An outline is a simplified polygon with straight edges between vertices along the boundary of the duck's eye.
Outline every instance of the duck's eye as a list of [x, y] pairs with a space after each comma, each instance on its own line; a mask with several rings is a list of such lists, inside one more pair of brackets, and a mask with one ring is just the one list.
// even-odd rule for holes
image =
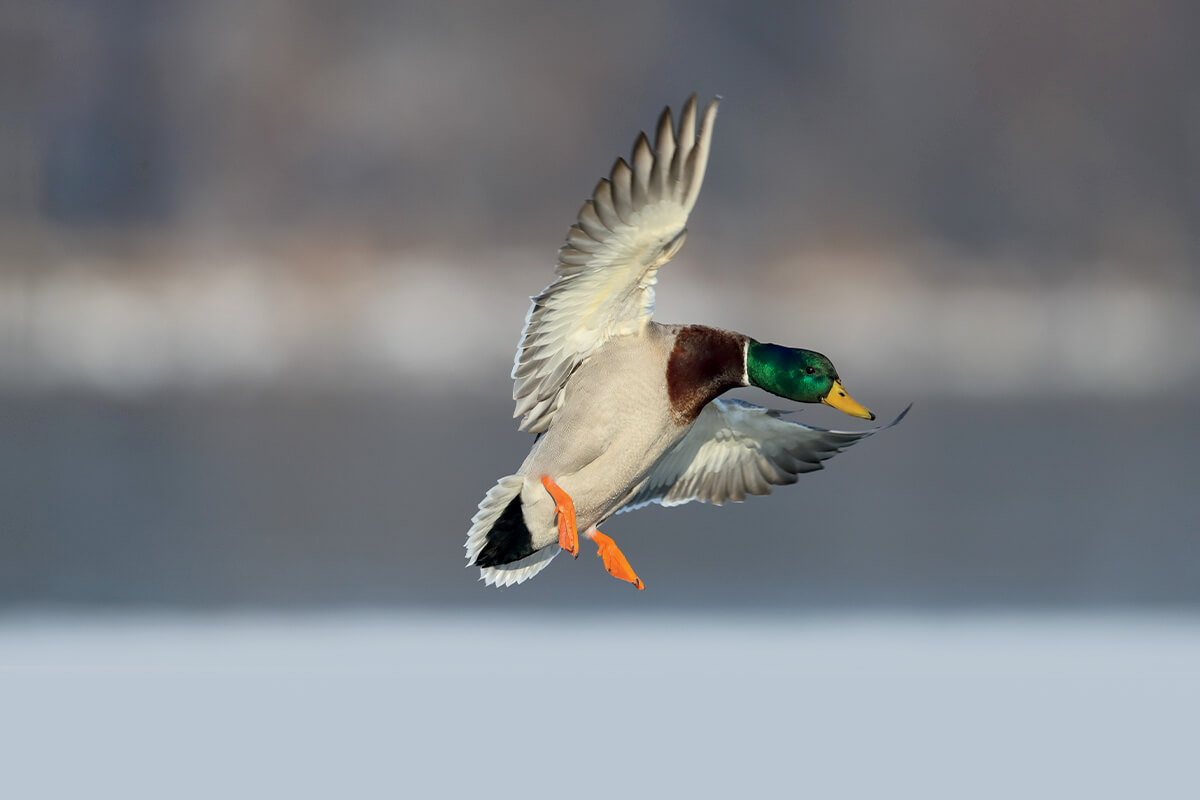
[[811, 366], [807, 366], [805, 370], [807, 375], [812, 375], [816, 372], [815, 368]]

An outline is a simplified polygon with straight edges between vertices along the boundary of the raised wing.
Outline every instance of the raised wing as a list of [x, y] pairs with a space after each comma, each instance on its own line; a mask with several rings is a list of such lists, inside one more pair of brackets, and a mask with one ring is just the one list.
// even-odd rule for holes
[[908, 412], [908, 407], [890, 424], [856, 432], [835, 431], [784, 420], [781, 412], [733, 399], [717, 400], [707, 405], [684, 438], [658, 462], [652, 471], [619, 511], [626, 511], [653, 502], [666, 506], [680, 505], [695, 500], [720, 505], [727, 501], [741, 502], [749, 495], [769, 494], [771, 486], [795, 483], [799, 474], [822, 469], [822, 462], [864, 438], [898, 423]]
[[533, 299], [513, 366], [515, 416], [524, 416], [519, 428], [537, 433], [548, 428], [569, 375], [597, 347], [611, 337], [641, 331], [652, 316], [657, 269], [673, 257], [683, 244], [687, 218], [698, 196], [706, 168], [718, 100], [710, 102], [696, 134], [697, 100], [693, 94], [685, 105], [676, 131], [669, 108], [660, 115], [653, 149], [644, 132], [636, 139], [630, 164], [619, 158], [608, 177], [599, 181], [590, 200], [585, 202], [558, 255], [557, 279]]

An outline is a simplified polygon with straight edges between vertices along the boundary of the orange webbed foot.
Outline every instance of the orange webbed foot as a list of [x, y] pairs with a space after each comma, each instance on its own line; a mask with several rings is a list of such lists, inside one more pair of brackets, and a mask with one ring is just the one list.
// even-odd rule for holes
[[602, 558], [606, 570], [614, 577], [631, 583], [639, 590], [643, 590], [645, 586], [641, 579], [637, 576], [628, 561], [612, 538], [596, 530], [589, 536], [598, 546], [597, 555]]
[[579, 543], [575, 510], [573, 499], [546, 474], [540, 479], [543, 485], [556, 502], [556, 511], [559, 534], [559, 546], [577, 559], [579, 552]]

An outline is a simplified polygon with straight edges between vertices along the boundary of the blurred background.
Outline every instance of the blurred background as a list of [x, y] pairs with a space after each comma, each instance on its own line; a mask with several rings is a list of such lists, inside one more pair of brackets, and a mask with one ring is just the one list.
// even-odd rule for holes
[[[478, 712], [533, 738], [545, 729], [624, 740], [641, 786], [704, 795], [745, 780], [738, 759], [792, 758], [795, 747], [814, 752], [809, 789], [1009, 797], [1026, 782], [1090, 796], [1189, 796], [1181, 753], [1200, 705], [1200, 504], [1195, 500], [1200, 435], [1200, 8], [1182, 1], [653, 3], [44, 0], [0, 5], [0, 660], [18, 725], [8, 733], [31, 753], [22, 786], [77, 796], [80, 775], [118, 769], [121, 740], [154, 757], [143, 789], [209, 797], [227, 773], [244, 789], [297, 773], [292, 755], [320, 746], [341, 777], [289, 786], [294, 797], [342, 789], [345, 766], [375, 792], [396, 782], [394, 749], [431, 753], [416, 774], [436, 787], [461, 761], [505, 775], [502, 744], [470, 757]], [[649, 508], [608, 525], [649, 588], [639, 594], [607, 577], [596, 558], [559, 559], [531, 584], [496, 592], [463, 567], [462, 543], [477, 502], [498, 477], [515, 471], [532, 441], [512, 421], [510, 366], [529, 298], [552, 279], [555, 251], [593, 185], [667, 104], [677, 109], [690, 92], [724, 96], [706, 181], [683, 253], [659, 276], [657, 320], [708, 323], [830, 354], [856, 397], [886, 420], [914, 401], [907, 419], [770, 497], [724, 507]], [[613, 786], [587, 783], [564, 761], [545, 766], [561, 790], [605, 796]], [[521, 701], [567, 669], [588, 679], [532, 709]], [[226, 768], [189, 781], [192, 752], [216, 746]], [[802, 407], [797, 419], [834, 428], [857, 424], [827, 408]], [[640, 707], [645, 723], [630, 730], [605, 696]], [[312, 724], [351, 733], [352, 746], [297, 733]], [[65, 752], [92, 769], [43, 782]], [[779, 791], [783, 775], [752, 770], [759, 791]], [[725, 755], [703, 780], [683, 764]], [[106, 736], [108, 720], [124, 714], [126, 739]], [[520, 770], [493, 793], [526, 792]], [[787, 403], [750, 390], [749, 401]], [[926, 762], [933, 749], [956, 766]]]

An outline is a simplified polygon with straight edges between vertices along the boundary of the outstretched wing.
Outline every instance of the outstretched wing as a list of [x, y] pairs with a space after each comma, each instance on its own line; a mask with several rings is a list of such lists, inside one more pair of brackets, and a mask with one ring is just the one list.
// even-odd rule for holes
[[590, 200], [585, 202], [558, 255], [557, 279], [533, 299], [515, 359], [514, 416], [524, 416], [519, 428], [537, 433], [546, 430], [561, 400], [561, 391], [571, 373], [597, 347], [611, 337], [642, 330], [652, 316], [657, 269], [673, 257], [684, 242], [686, 221], [698, 195], [706, 168], [718, 100], [711, 101], [696, 134], [697, 100], [693, 94], [683, 108], [677, 131], [673, 127], [669, 107], [660, 115], [654, 148], [643, 132], [636, 140], [630, 164], [619, 158], [608, 177], [599, 181]]
[[899, 422], [908, 411], [907, 407], [891, 424], [856, 432], [835, 431], [784, 420], [781, 412], [733, 399], [717, 399], [706, 406], [683, 439], [666, 453], [620, 510], [625, 511], [653, 502], [666, 506], [680, 505], [695, 500], [720, 505], [727, 501], [742, 502], [747, 494], [758, 495], [769, 494], [772, 486], [796, 483], [799, 474], [822, 469], [822, 462], [864, 438]]

